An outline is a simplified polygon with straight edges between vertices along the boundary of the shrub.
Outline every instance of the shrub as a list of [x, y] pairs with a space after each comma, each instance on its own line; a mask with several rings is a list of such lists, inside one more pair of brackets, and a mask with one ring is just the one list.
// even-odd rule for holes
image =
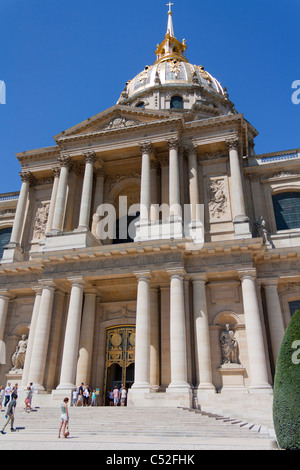
[[274, 426], [278, 443], [281, 449], [292, 450], [300, 450], [300, 311], [296, 311], [289, 324], [284, 336], [277, 359], [274, 383], [274, 393], [273, 412]]

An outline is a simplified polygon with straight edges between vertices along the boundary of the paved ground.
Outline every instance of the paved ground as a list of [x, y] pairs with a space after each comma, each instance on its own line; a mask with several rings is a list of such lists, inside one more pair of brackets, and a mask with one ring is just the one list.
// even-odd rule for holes
[[[131, 409], [119, 407], [115, 408], [70, 408], [70, 437], [58, 439], [58, 431], [60, 416], [59, 408], [39, 408], [28, 414], [19, 406], [16, 412], [15, 426], [18, 432], [11, 433], [8, 426], [6, 435], [0, 434], [0, 450], [103, 450], [108, 451], [108, 456], [118, 456], [118, 451], [132, 451], [133, 456], [139, 451], [178, 451], [217, 450], [272, 450], [277, 449], [273, 430], [240, 420], [229, 420], [230, 417], [210, 416], [181, 409]], [[1, 430], [5, 420], [5, 412], [0, 412], [0, 422]]]

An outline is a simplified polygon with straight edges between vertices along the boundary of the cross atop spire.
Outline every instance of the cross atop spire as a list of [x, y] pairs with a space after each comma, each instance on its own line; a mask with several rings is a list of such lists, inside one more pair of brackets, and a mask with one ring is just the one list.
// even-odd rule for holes
[[169, 3], [165, 6], [168, 6], [169, 7], [168, 18], [167, 35], [168, 33], [171, 37], [175, 37], [174, 32], [173, 22], [172, 15], [172, 7], [174, 4], [169, 1]]

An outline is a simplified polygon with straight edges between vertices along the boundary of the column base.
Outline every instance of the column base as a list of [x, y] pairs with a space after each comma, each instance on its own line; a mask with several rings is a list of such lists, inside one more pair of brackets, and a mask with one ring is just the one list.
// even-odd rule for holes
[[136, 236], [134, 240], [136, 242], [149, 241], [151, 240], [180, 239], [184, 238], [182, 218], [171, 218], [166, 220], [160, 221], [151, 221], [145, 220], [137, 222], [136, 227]]
[[75, 384], [67, 383], [69, 384], [61, 384], [57, 386], [56, 391], [66, 390], [67, 391], [72, 390], [77, 388]]
[[263, 385], [251, 386], [249, 388], [249, 393], [254, 394], [262, 394], [266, 393], [272, 395], [273, 395], [273, 389], [270, 384], [261, 384]]
[[61, 232], [53, 231], [47, 234], [45, 239], [40, 244], [40, 251], [44, 252], [60, 250], [85, 248], [95, 246], [100, 246], [101, 243], [90, 231], [83, 228], [82, 232], [79, 228], [71, 232]]
[[185, 225], [184, 232], [186, 238], [192, 240], [193, 243], [199, 245], [204, 245], [204, 227], [202, 222], [198, 220], [193, 220], [195, 221], [191, 221], [188, 225]]
[[1, 262], [1, 264], [7, 263], [18, 262], [22, 262], [24, 258], [24, 253], [23, 249], [19, 244], [15, 243], [10, 243], [4, 247], [3, 256]]
[[243, 239], [252, 238], [252, 234], [250, 228], [249, 218], [246, 216], [238, 216], [233, 219], [234, 228], [234, 238], [237, 239]]

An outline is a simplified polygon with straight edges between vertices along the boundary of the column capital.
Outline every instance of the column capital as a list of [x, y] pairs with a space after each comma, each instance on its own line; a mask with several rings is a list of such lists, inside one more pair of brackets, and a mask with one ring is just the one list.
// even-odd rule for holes
[[166, 270], [167, 274], [171, 277], [169, 278], [174, 278], [176, 277], [184, 279], [185, 275], [186, 277], [186, 272], [184, 268], [180, 267], [176, 267], [178, 268], [171, 268]]
[[133, 274], [137, 277], [138, 281], [143, 280], [149, 282], [150, 282], [151, 276], [151, 272], [149, 271], [137, 271], [133, 273]]
[[150, 155], [151, 154], [153, 150], [153, 146], [151, 142], [150, 141], [147, 141], [143, 142], [139, 142], [139, 144], [140, 150], [142, 154], [146, 154]]
[[83, 287], [85, 283], [85, 279], [81, 276], [75, 276], [73, 277], [68, 277], [67, 279], [71, 284], [72, 286], [76, 285], [82, 287]]
[[71, 157], [69, 155], [63, 154], [58, 157], [58, 161], [60, 165], [61, 169], [63, 167], [69, 168], [71, 164]]
[[257, 276], [257, 272], [255, 268], [251, 268], [247, 269], [237, 270], [238, 275], [241, 281], [245, 280], [246, 279], [250, 279], [254, 281], [255, 280]]
[[91, 163], [94, 164], [97, 160], [97, 156], [95, 152], [93, 151], [88, 151], [83, 153], [86, 165], [87, 163]]
[[232, 138], [230, 139], [226, 139], [226, 143], [227, 149], [228, 151], [233, 150], [237, 150], [238, 152], [240, 145], [240, 143], [238, 138]]
[[189, 273], [190, 278], [194, 284], [194, 282], [200, 282], [204, 284], [206, 284], [207, 280], [207, 274], [205, 273]]
[[192, 142], [184, 147], [184, 149], [185, 153], [189, 156], [190, 155], [194, 155], [196, 157], [200, 156], [199, 155], [198, 145], [196, 143]]
[[15, 297], [11, 292], [10, 294], [9, 290], [4, 289], [0, 289], [0, 298], [2, 298], [6, 300], [11, 300], [15, 298]]
[[22, 183], [27, 182], [28, 182], [30, 186], [33, 186], [36, 181], [36, 180], [33, 175], [30, 171], [24, 171], [20, 173], [20, 176]]
[[56, 285], [53, 279], [42, 279], [38, 281], [38, 284], [40, 284], [42, 288], [42, 289], [46, 288], [55, 290]]
[[181, 145], [179, 138], [176, 136], [168, 139], [167, 140], [168, 149], [171, 150], [176, 150], [178, 151], [180, 149]]
[[60, 173], [60, 167], [57, 166], [52, 168], [54, 178], [55, 178], [59, 177]]
[[267, 279], [263, 279], [262, 278], [261, 283], [264, 288], [271, 287], [276, 287], [277, 289], [279, 282], [279, 278], [271, 278]]

